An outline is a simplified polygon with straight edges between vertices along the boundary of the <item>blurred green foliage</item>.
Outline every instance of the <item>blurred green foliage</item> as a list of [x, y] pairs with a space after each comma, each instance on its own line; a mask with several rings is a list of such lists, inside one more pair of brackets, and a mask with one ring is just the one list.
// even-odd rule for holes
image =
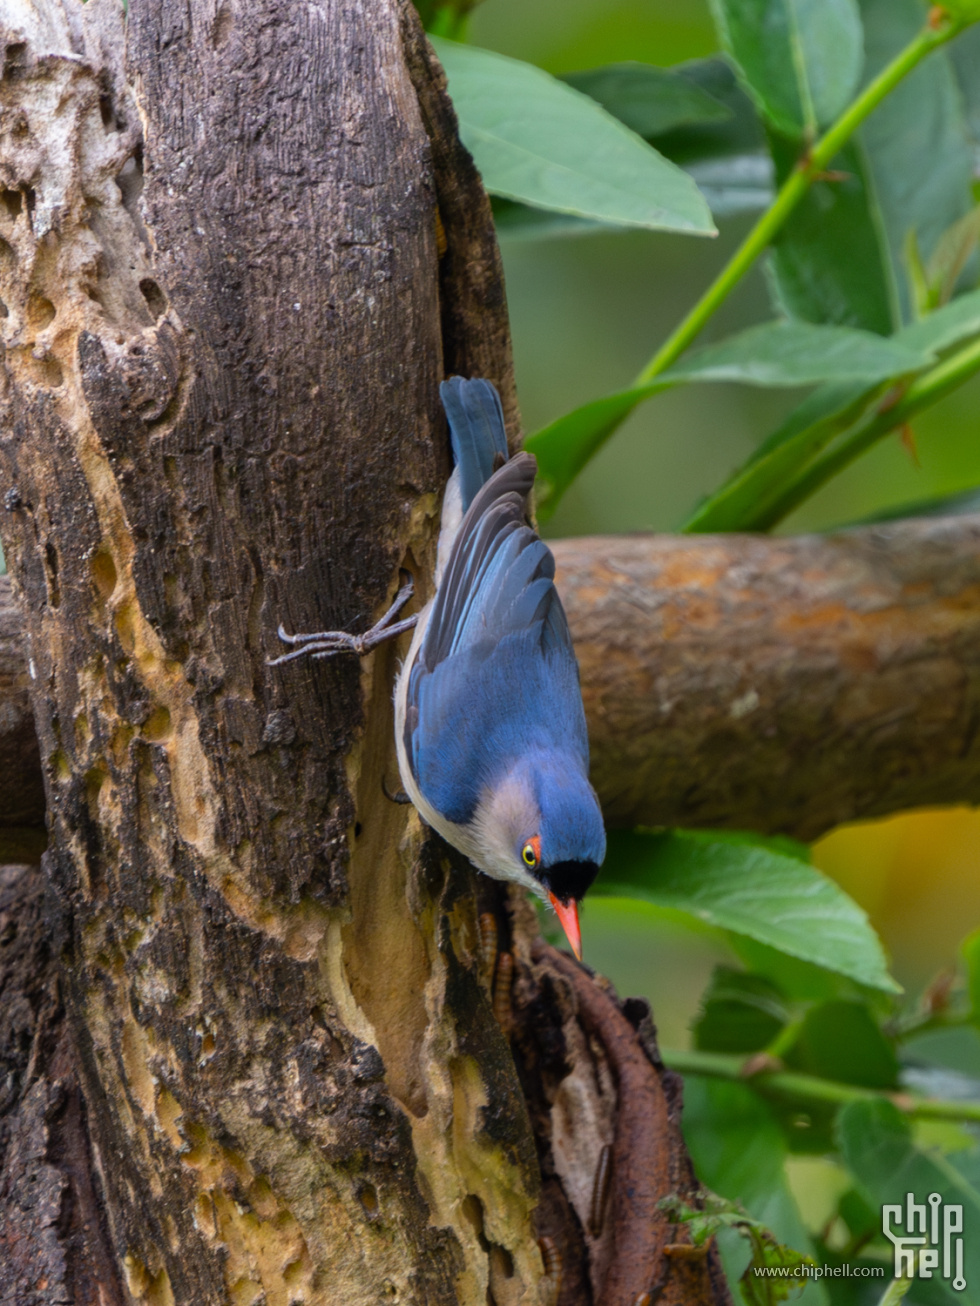
[[[974, 180], [980, 130], [980, 36], [975, 29], [923, 57], [954, 20], [913, 0], [712, 0], [717, 31], [705, 4], [487, 0], [450, 33], [561, 76], [697, 182], [721, 228], [717, 242], [615, 228], [543, 199], [494, 201], [506, 268], [522, 411], [545, 470], [568, 488], [548, 524], [552, 534], [649, 529], [826, 526], [956, 494], [968, 506], [980, 481], [980, 441], [976, 441], [980, 324]], [[918, 1002], [896, 991], [865, 915], [794, 847], [746, 836], [639, 831], [613, 835], [607, 864], [584, 913], [587, 956], [621, 983], [653, 996], [670, 1062], [685, 1073], [685, 1129], [699, 1175], [719, 1195], [712, 1219], [729, 1275], [746, 1302], [776, 1300], [746, 1274], [751, 1252], [735, 1234], [739, 1210], [766, 1228], [765, 1246], [789, 1246], [823, 1266], [878, 1265], [887, 1278], [807, 1280], [801, 1299], [816, 1306], [877, 1306], [892, 1271], [891, 1247], [881, 1235], [883, 1202], [975, 1191], [980, 1165], [980, 950], [975, 937]], [[854, 95], [869, 103], [880, 70], [899, 67], [880, 103], [767, 231], [768, 255], [731, 275], [754, 219], [771, 212], [777, 187], [804, 169], [820, 133], [846, 122]], [[671, 371], [644, 364], [718, 278], [723, 286], [675, 353]], [[844, 378], [887, 339], [918, 353], [859, 381]], [[915, 1281], [904, 1300], [920, 1305], [964, 1299], [936, 1278]], [[829, 862], [860, 901], [866, 881], [839, 838]], [[980, 1205], [971, 1197], [966, 1210], [970, 1274], [980, 1247]], [[883, 413], [892, 409], [915, 428], [903, 441]], [[945, 937], [971, 924], [951, 905]], [[919, 976], [923, 960], [899, 957], [900, 969]], [[676, 361], [696, 333], [700, 349]], [[636, 393], [635, 375], [656, 380]]]

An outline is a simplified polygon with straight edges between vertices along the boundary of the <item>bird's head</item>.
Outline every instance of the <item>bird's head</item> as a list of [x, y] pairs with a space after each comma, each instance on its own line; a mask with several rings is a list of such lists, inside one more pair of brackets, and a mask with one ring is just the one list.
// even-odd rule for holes
[[489, 787], [477, 811], [474, 825], [481, 856], [477, 859], [481, 869], [494, 876], [523, 884], [554, 907], [576, 957], [581, 957], [581, 939], [577, 907], [597, 875], [605, 855], [605, 832], [596, 796], [577, 758], [545, 751], [528, 755], [497, 785]]

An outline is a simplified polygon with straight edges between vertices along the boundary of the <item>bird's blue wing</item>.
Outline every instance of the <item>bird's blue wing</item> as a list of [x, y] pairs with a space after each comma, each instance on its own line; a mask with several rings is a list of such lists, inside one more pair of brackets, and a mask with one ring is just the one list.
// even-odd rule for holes
[[478, 492], [459, 529], [409, 681], [404, 743], [416, 779], [426, 799], [447, 818], [461, 823], [471, 818], [484, 787], [493, 783], [522, 755], [545, 746], [566, 754], [586, 773], [588, 749], [576, 662], [566, 619], [554, 583], [554, 558], [526, 521], [526, 501], [537, 467], [531, 455], [519, 454], [494, 474]]
[[455, 461], [460, 470], [462, 508], [464, 512], [469, 508], [478, 491], [491, 477], [498, 457], [507, 460], [508, 452], [503, 412], [498, 394], [494, 386], [486, 380], [452, 377], [440, 385], [440, 395], [449, 423], [451, 440]]

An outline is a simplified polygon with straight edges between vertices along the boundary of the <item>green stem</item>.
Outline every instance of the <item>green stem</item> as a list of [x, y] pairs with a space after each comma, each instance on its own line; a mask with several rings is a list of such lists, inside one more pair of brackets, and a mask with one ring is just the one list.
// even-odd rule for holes
[[643, 385], [668, 368], [695, 339], [707, 322], [779, 231], [811, 185], [876, 106], [933, 50], [950, 40], [966, 25], [966, 20], [947, 18], [935, 27], [929, 25], [877, 75], [790, 173], [769, 209], [763, 214], [718, 277], [637, 377], [633, 385]]
[[889, 407], [874, 412], [854, 427], [836, 444], [817, 458], [786, 487], [754, 525], [754, 529], [769, 530], [877, 441], [944, 397], [980, 371], [980, 337], [914, 379], [898, 400]]
[[844, 1105], [860, 1101], [888, 1099], [910, 1118], [972, 1122], [980, 1122], [980, 1102], [966, 1101], [961, 1102], [918, 1097], [907, 1093], [889, 1093], [840, 1083], [804, 1073], [787, 1071], [762, 1071], [747, 1078], [742, 1074], [745, 1058], [735, 1055], [697, 1051], [662, 1050], [661, 1054], [667, 1067], [683, 1074], [699, 1074], [711, 1077], [744, 1082], [780, 1096], [833, 1105]]

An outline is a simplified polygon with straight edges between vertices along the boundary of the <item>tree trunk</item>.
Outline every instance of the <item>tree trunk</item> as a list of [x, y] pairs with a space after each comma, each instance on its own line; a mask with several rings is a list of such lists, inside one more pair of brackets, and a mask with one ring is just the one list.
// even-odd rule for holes
[[[589, 1302], [629, 1306], [645, 1292], [673, 1305], [728, 1301], [715, 1259], [672, 1261], [658, 1197], [695, 1188], [677, 1128], [678, 1101], [640, 1007], [621, 1006], [571, 963], [533, 945], [534, 913], [473, 872], [382, 790], [395, 775], [391, 697], [397, 652], [269, 669], [280, 619], [288, 629], [358, 628], [383, 611], [405, 565], [428, 597], [440, 498], [450, 463], [436, 385], [446, 372], [487, 375], [500, 387], [513, 434], [518, 430], [500, 269], [487, 200], [456, 134], [440, 76], [408, 1], [132, 0], [127, 21], [115, 0], [6, 0], [0, 108], [0, 288], [4, 353], [0, 454], [3, 542], [23, 608], [51, 838], [44, 866], [53, 952], [19, 966], [24, 1032], [12, 1056], [0, 1199], [0, 1297], [17, 1303], [481, 1303]], [[607, 1220], [586, 1199], [607, 1144], [613, 1167]], [[17, 873], [10, 903], [38, 902], [31, 875]], [[637, 1184], [631, 1155], [657, 1159]], [[62, 983], [72, 1038], [58, 1020]], [[513, 1005], [504, 981], [517, 960]]]

